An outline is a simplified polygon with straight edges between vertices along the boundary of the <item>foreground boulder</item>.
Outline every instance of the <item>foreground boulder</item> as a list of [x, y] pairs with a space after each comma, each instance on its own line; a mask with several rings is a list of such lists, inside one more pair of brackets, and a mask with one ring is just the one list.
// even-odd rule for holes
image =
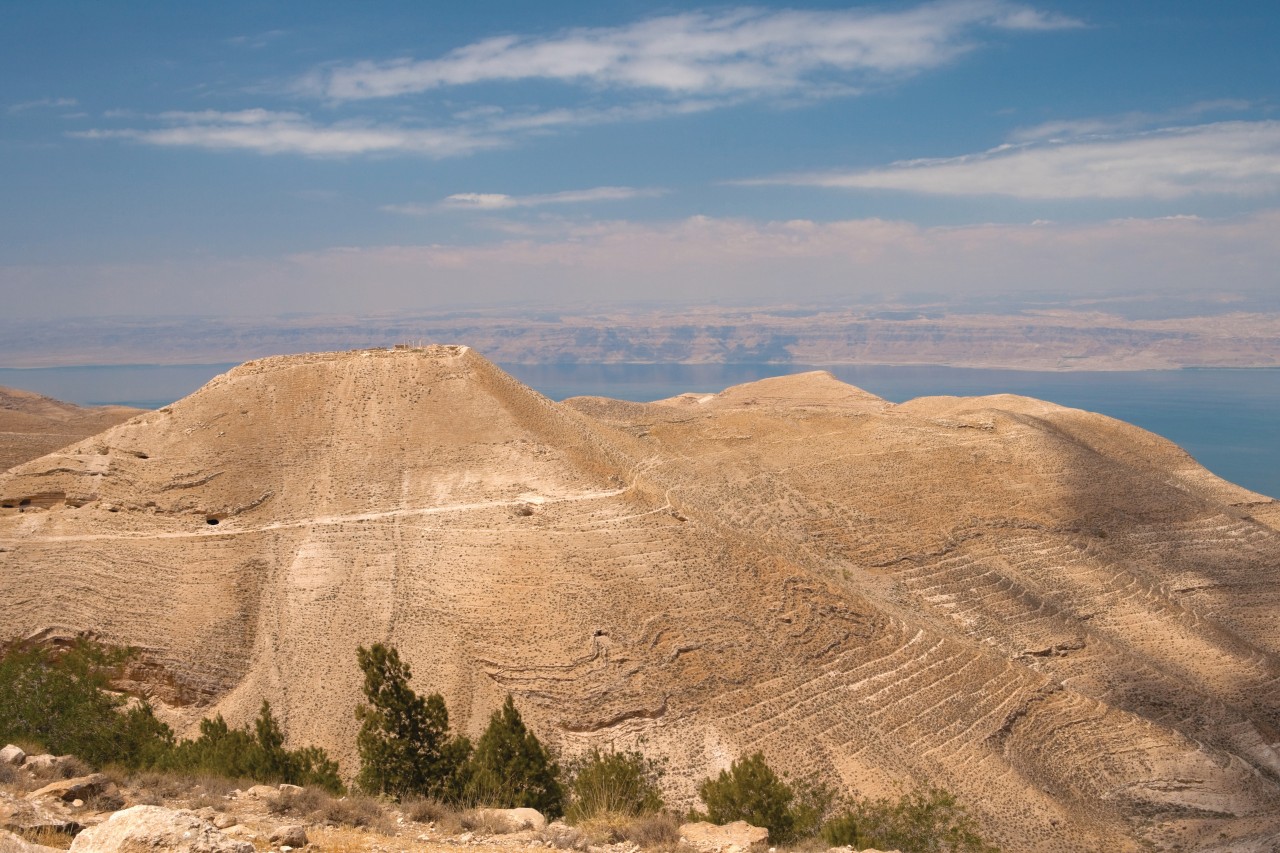
[[0, 749], [0, 764], [7, 764], [17, 766], [21, 766], [26, 758], [26, 754], [20, 747], [10, 744]]
[[54, 806], [49, 801], [35, 802], [14, 801], [0, 801], [0, 829], [28, 836], [43, 832], [54, 832], [72, 836], [81, 831], [83, 825], [69, 817], [64, 807]]
[[768, 832], [766, 828], [752, 826], [744, 821], [737, 821], [724, 825], [718, 825], [706, 822], [698, 822], [685, 824], [680, 827], [680, 835], [683, 842], [705, 853], [713, 851], [725, 851], [729, 853], [765, 848], [768, 841]]
[[122, 851], [164, 851], [168, 853], [255, 853], [252, 843], [232, 839], [193, 813], [154, 806], [139, 805], [116, 813], [103, 823], [79, 833], [69, 849], [75, 853], [118, 853]]
[[269, 841], [278, 846], [288, 846], [294, 848], [304, 847], [309, 843], [304, 827], [299, 825], [289, 825], [277, 828], [269, 835]]

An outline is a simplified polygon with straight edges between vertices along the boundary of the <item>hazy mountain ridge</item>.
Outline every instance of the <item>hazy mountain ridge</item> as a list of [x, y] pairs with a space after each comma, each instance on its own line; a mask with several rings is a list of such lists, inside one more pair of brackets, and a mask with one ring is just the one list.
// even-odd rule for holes
[[286, 352], [336, 350], [429, 340], [465, 340], [495, 362], [515, 364], [560, 363], [666, 363], [922, 364], [1048, 370], [1168, 369], [1191, 366], [1280, 367], [1280, 314], [1243, 310], [1207, 312], [1205, 304], [1189, 306], [1192, 316], [1166, 305], [1168, 316], [1101, 304], [1082, 306], [1028, 306], [1021, 310], [959, 309], [943, 305], [893, 305], [850, 308], [787, 306], [729, 308], [713, 306], [654, 309], [479, 311], [358, 317], [303, 315], [263, 320], [224, 318], [98, 319], [90, 323], [6, 323], [0, 341], [0, 364], [12, 367], [96, 364], [229, 362]]
[[170, 720], [186, 725], [215, 709], [241, 721], [269, 697], [294, 741], [321, 743], [351, 761], [356, 643], [396, 642], [423, 686], [443, 690], [462, 730], [473, 731], [510, 690], [537, 729], [570, 755], [595, 744], [638, 745], [669, 760], [671, 795], [688, 799], [698, 778], [757, 748], [794, 774], [815, 773], [873, 793], [908, 779], [953, 787], [1009, 849], [1076, 850], [1225, 845], [1218, 833], [1260, 850], [1280, 837], [1280, 638], [1276, 502], [1216, 479], [1166, 440], [1108, 418], [1021, 397], [924, 398], [896, 406], [817, 372], [645, 405], [585, 397], [556, 404], [531, 392], [465, 347], [276, 357], [235, 369], [186, 399], [0, 476], [0, 620], [24, 632], [94, 630], [107, 640], [141, 645], [163, 673], [154, 686]]
[[142, 410], [121, 406], [81, 407], [27, 391], [0, 386], [0, 471], [43, 455], [106, 429], [139, 414]]

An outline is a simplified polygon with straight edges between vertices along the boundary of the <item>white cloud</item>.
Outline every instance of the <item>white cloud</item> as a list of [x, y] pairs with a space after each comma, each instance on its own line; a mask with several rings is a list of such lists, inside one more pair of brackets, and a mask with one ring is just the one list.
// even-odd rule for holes
[[517, 196], [494, 193], [461, 193], [450, 195], [437, 205], [429, 206], [412, 204], [387, 206], [382, 209], [392, 212], [420, 215], [440, 209], [490, 211], [551, 205], [594, 203], [656, 197], [665, 194], [666, 190], [658, 188], [641, 188], [610, 186], [603, 186], [586, 189], [563, 191], [554, 193]]
[[1175, 199], [1198, 195], [1258, 196], [1280, 191], [1280, 121], [1238, 121], [1166, 129], [1119, 137], [1089, 137], [1067, 141], [1003, 145], [982, 153], [951, 158], [899, 162], [884, 168], [799, 174], [739, 182], [743, 184], [782, 184], [854, 189], [883, 189], [935, 195], [968, 196], [996, 195], [1025, 199]]
[[484, 39], [429, 60], [368, 61], [315, 70], [298, 83], [300, 90], [338, 100], [392, 97], [444, 87], [491, 81], [542, 79], [622, 89], [646, 89], [676, 95], [782, 94], [852, 75], [870, 77], [906, 75], [942, 65], [975, 45], [974, 32], [981, 29], [1036, 31], [1082, 26], [1079, 21], [1004, 0], [942, 0], [902, 10], [774, 11], [752, 8], [662, 16], [619, 27], [574, 29], [548, 37], [509, 35]]
[[16, 114], [34, 109], [51, 108], [65, 108], [78, 106], [78, 100], [74, 98], [45, 98], [12, 104], [7, 107], [7, 113]]
[[232, 112], [209, 111], [164, 113], [157, 117], [164, 126], [141, 129], [96, 129], [69, 134], [84, 139], [126, 139], [158, 146], [252, 151], [264, 154], [295, 153], [313, 156], [340, 156], [383, 153], [408, 153], [440, 158], [462, 155], [503, 144], [496, 136], [479, 134], [468, 127], [424, 128], [354, 122], [319, 124], [298, 113], [252, 109]]
[[1012, 134], [1011, 140], [1017, 142], [1049, 140], [1061, 140], [1066, 138], [1104, 134], [1130, 133], [1193, 120], [1212, 113], [1242, 112], [1254, 106], [1251, 102], [1237, 99], [1219, 99], [1198, 102], [1183, 108], [1156, 113], [1136, 111], [1113, 116], [1051, 121], [1018, 130]]

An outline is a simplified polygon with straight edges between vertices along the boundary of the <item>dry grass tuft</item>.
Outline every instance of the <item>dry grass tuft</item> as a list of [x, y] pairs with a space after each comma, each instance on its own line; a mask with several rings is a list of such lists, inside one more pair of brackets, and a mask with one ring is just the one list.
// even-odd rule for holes
[[214, 802], [223, 802], [225, 797], [235, 790], [253, 784], [245, 780], [230, 779], [212, 774], [171, 771], [142, 771], [130, 774], [109, 770], [107, 775], [120, 786], [129, 788], [136, 793], [134, 798], [138, 803], [152, 805], [163, 805], [168, 801], [179, 800], [189, 804], [198, 801], [219, 808]]
[[401, 809], [406, 819], [420, 823], [439, 823], [449, 820], [457, 813], [457, 809], [437, 799], [429, 798], [410, 798], [401, 802]]
[[376, 849], [375, 845], [384, 840], [367, 832], [348, 827], [314, 827], [307, 830], [308, 836], [313, 845], [326, 853], [363, 853]]
[[590, 837], [584, 832], [575, 827], [570, 827], [562, 823], [551, 823], [539, 833], [538, 840], [553, 847], [563, 850], [586, 851], [592, 844]]
[[61, 832], [51, 827], [42, 827], [34, 831], [17, 833], [27, 842], [57, 849], [69, 849], [74, 839], [70, 833]]
[[344, 826], [364, 828], [390, 836], [396, 835], [396, 824], [377, 800], [363, 795], [349, 795], [340, 799], [330, 798], [328, 803], [314, 816], [327, 823]]
[[674, 815], [664, 812], [636, 816], [624, 813], [611, 812], [597, 814], [576, 824], [574, 828], [593, 845], [603, 845], [630, 842], [644, 849], [671, 850], [680, 844], [679, 828], [681, 821]]
[[673, 814], [665, 812], [632, 818], [624, 831], [623, 838], [645, 849], [674, 850], [680, 843], [680, 819]]
[[334, 799], [331, 795], [321, 789], [315, 788], [304, 788], [299, 792], [288, 790], [284, 791], [266, 801], [267, 810], [273, 814], [282, 815], [308, 816], [322, 812], [328, 808]]

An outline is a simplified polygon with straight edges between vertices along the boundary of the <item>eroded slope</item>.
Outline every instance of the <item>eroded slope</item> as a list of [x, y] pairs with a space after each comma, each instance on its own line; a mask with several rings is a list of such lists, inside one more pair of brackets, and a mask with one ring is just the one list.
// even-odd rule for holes
[[1139, 842], [1268, 849], [1280, 831], [1277, 595], [1280, 535], [1263, 521], [1274, 503], [1215, 479], [1166, 441], [1107, 418], [1022, 398], [928, 399], [895, 406], [817, 372], [645, 405], [589, 398], [555, 404], [524, 388], [465, 347], [270, 358], [235, 369], [184, 401], [0, 476], [0, 621], [22, 632], [90, 630], [149, 650], [156, 695], [186, 724], [216, 709], [239, 721], [270, 698], [295, 742], [318, 742], [353, 760], [356, 643], [392, 641], [413, 665], [420, 687], [444, 691], [456, 723], [473, 734], [508, 690], [538, 730], [570, 754], [596, 743], [643, 747], [669, 758], [671, 794], [689, 799], [699, 778], [759, 748], [778, 766], [877, 793], [905, 781], [942, 784], [958, 792], [1009, 850], [1137, 849]]

